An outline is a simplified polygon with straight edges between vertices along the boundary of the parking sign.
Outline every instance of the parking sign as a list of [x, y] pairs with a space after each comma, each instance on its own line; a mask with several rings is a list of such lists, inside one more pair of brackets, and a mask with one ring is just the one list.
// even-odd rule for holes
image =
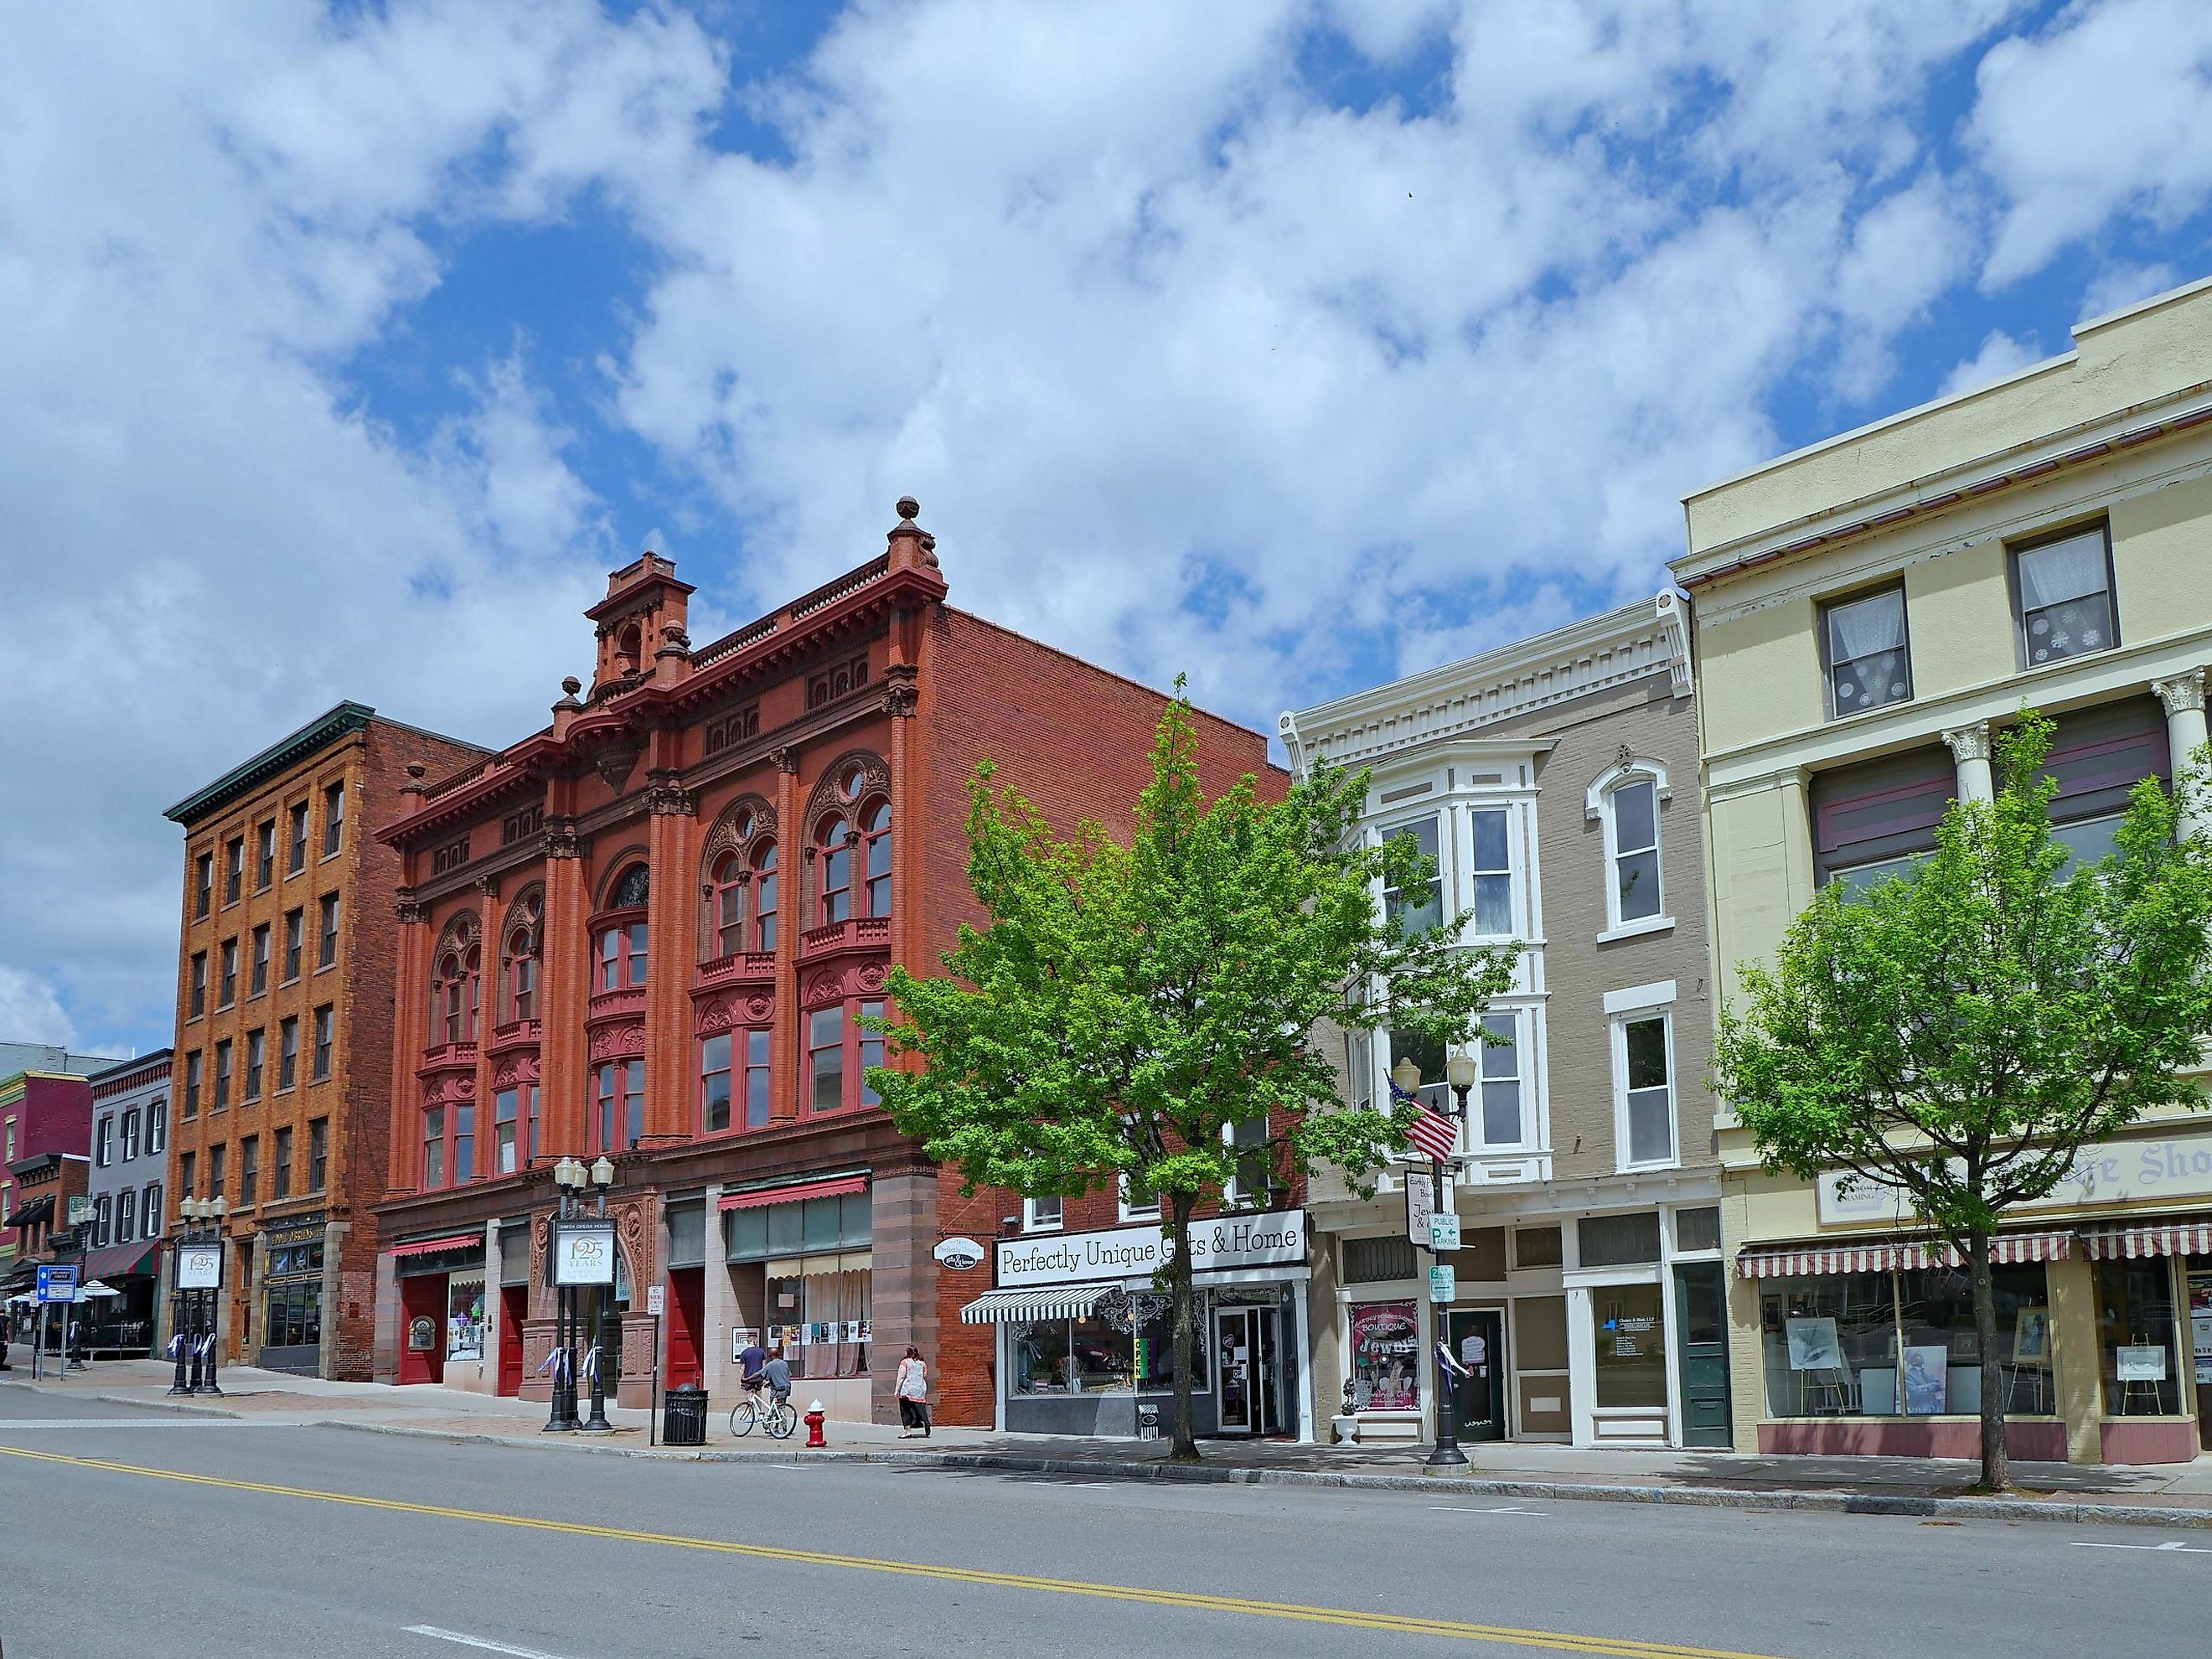
[[75, 1265], [40, 1265], [37, 1269], [36, 1297], [40, 1304], [73, 1303], [76, 1296], [78, 1269]]

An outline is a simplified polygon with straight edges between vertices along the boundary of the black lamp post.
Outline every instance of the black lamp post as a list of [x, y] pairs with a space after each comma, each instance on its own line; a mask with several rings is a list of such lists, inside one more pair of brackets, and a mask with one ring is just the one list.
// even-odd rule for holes
[[[222, 1393], [217, 1380], [220, 1346], [221, 1276], [218, 1273], [218, 1285], [197, 1292], [202, 1300], [202, 1330], [206, 1349], [204, 1378], [191, 1390], [197, 1395], [220, 1396]], [[222, 1246], [222, 1223], [228, 1209], [227, 1199], [219, 1194], [198, 1205], [201, 1216], [210, 1223], [205, 1242]]]
[[[585, 1432], [612, 1432], [613, 1426], [605, 1415], [605, 1372], [606, 1355], [605, 1330], [610, 1311], [611, 1285], [609, 1295], [600, 1300], [591, 1334], [591, 1416], [580, 1426]], [[613, 1183], [616, 1172], [611, 1159], [603, 1153], [586, 1171], [597, 1199], [597, 1213], [603, 1218], [605, 1214], [607, 1192]]]
[[[167, 1393], [172, 1395], [189, 1395], [198, 1384], [200, 1366], [193, 1324], [191, 1293], [173, 1282], [172, 1285], [172, 1333], [175, 1362], [173, 1379]], [[196, 1242], [195, 1224], [198, 1209], [198, 1200], [187, 1196], [179, 1202], [178, 1249], [172, 1251], [172, 1274], [180, 1267], [180, 1247]]]
[[[1431, 1301], [1437, 1345], [1437, 1423], [1434, 1448], [1425, 1462], [1431, 1468], [1464, 1466], [1469, 1462], [1458, 1445], [1454, 1372], [1443, 1359], [1449, 1346], [1449, 1306]], [[1448, 1114], [1464, 1125], [1468, 1116], [1468, 1097], [1479, 1077], [1479, 1066], [1472, 1056], [1462, 1052], [1452, 1054], [1446, 1062], [1446, 1080], [1455, 1097]], [[1407, 1055], [1393, 1068], [1392, 1078], [1405, 1092], [1417, 1097], [1422, 1082], [1419, 1064]], [[1449, 1173], [1444, 1158], [1433, 1158], [1432, 1162], [1433, 1198], [1432, 1214], [1447, 1211]]]
[[556, 1322], [550, 1413], [543, 1432], [574, 1431], [581, 1426], [576, 1416], [574, 1287], [561, 1282], [553, 1269], [559, 1249], [558, 1224], [573, 1219], [577, 1212], [580, 1190], [586, 1181], [586, 1168], [580, 1160], [565, 1156], [556, 1163], [552, 1173], [558, 1200], [556, 1234], [548, 1258], [549, 1277], [555, 1280]]

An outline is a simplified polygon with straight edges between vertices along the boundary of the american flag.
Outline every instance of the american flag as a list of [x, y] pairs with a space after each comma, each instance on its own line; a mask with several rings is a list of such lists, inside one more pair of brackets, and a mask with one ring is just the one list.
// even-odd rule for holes
[[1457, 1128], [1453, 1120], [1431, 1109], [1392, 1079], [1389, 1085], [1392, 1099], [1413, 1105], [1415, 1114], [1407, 1133], [1408, 1144], [1434, 1162], [1451, 1158], [1456, 1152]]

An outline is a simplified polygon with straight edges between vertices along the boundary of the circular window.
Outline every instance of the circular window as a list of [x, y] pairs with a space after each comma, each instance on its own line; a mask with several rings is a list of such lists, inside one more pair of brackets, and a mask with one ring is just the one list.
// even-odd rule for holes
[[733, 826], [736, 834], [741, 839], [749, 839], [754, 832], [757, 826], [756, 815], [750, 808], [740, 811], [735, 819]]
[[856, 764], [848, 769], [841, 780], [839, 788], [842, 798], [849, 802], [857, 800], [866, 786], [866, 773], [863, 768]]

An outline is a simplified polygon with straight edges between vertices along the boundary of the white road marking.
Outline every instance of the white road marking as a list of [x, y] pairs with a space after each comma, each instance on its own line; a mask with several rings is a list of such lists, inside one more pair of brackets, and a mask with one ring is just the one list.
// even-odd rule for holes
[[407, 1633], [412, 1633], [502, 1655], [513, 1656], [514, 1659], [559, 1659], [559, 1656], [551, 1655], [542, 1650], [509, 1644], [425, 1625], [404, 1627]]
[[1431, 1511], [1500, 1515], [1506, 1514], [1540, 1516], [1548, 1513], [1515, 1506], [1504, 1506], [1488, 1508], [1429, 1505]]
[[67, 1419], [0, 1419], [0, 1431], [51, 1429], [101, 1430], [187, 1427], [193, 1428], [276, 1428], [297, 1426], [290, 1424], [240, 1419], [179, 1415], [171, 1417]]
[[2189, 1545], [2180, 1540], [2172, 1540], [2154, 1545], [2078, 1540], [2069, 1540], [2076, 1547], [2092, 1547], [2164, 1553], [2191, 1553], [2212, 1554], [2212, 1547]]

